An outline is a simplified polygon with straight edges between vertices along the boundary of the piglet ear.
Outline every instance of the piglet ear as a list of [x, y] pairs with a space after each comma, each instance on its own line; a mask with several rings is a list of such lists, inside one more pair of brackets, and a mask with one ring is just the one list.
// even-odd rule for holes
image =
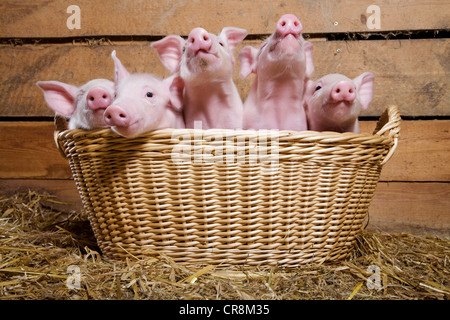
[[361, 106], [363, 110], [367, 109], [373, 98], [373, 94], [374, 82], [375, 74], [371, 72], [365, 72], [353, 80], [355, 84], [359, 94], [359, 98]]
[[151, 44], [151, 45], [157, 52], [162, 63], [172, 74], [178, 72], [180, 68], [180, 64], [183, 52], [185, 41], [182, 37], [175, 35], [170, 35], [162, 39]]
[[64, 83], [57, 81], [39, 81], [35, 84], [42, 90], [44, 94], [44, 98], [47, 104], [51, 109], [60, 114], [67, 117], [71, 116], [74, 112], [76, 107], [75, 103], [76, 95], [77, 97], [78, 88], [72, 85]]
[[304, 45], [306, 64], [306, 69], [305, 73], [306, 77], [311, 77], [314, 71], [314, 67], [312, 55], [313, 51], [313, 47], [312, 43], [308, 41], [304, 41]]
[[173, 108], [178, 111], [181, 112], [183, 108], [183, 101], [184, 83], [183, 79], [179, 76], [172, 76], [168, 78], [163, 81], [168, 82], [170, 94], [170, 102]]
[[239, 56], [240, 64], [240, 77], [245, 79], [246, 78], [252, 73], [256, 73], [257, 58], [258, 50], [253, 47], [249, 46], [245, 46], [240, 52], [238, 58]]
[[118, 84], [130, 75], [128, 71], [126, 69], [122, 64], [120, 60], [116, 57], [116, 52], [117, 51], [113, 50], [111, 56], [114, 62], [115, 68], [115, 86], [117, 89]]
[[248, 32], [247, 30], [239, 28], [233, 27], [224, 27], [219, 35], [219, 38], [224, 39], [227, 41], [230, 51], [233, 52], [238, 44], [247, 36]]

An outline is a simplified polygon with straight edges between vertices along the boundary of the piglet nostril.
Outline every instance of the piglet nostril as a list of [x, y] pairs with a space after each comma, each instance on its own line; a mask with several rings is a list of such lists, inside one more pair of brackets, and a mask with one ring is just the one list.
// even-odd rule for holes
[[302, 29], [302, 26], [300, 22], [296, 16], [289, 14], [282, 16], [277, 23], [277, 31], [280, 35], [284, 37], [288, 35], [292, 35], [297, 36], [301, 33]]
[[188, 39], [188, 50], [196, 54], [197, 52], [202, 51], [209, 51], [212, 45], [212, 41], [207, 31], [201, 28], [194, 28], [190, 33]]

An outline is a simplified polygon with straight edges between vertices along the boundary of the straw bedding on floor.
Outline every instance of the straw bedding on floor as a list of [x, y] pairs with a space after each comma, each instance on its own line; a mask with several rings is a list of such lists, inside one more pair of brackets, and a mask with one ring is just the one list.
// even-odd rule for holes
[[123, 261], [110, 260], [101, 255], [85, 213], [54, 209], [55, 204], [64, 208], [64, 204], [48, 194], [29, 191], [0, 197], [0, 299], [270, 299], [450, 299], [450, 238], [407, 233], [391, 234], [364, 230], [357, 239], [356, 244], [349, 258], [335, 262], [284, 269], [273, 267], [224, 267], [220, 265], [179, 265], [170, 258], [162, 255], [141, 259], [131, 256]]

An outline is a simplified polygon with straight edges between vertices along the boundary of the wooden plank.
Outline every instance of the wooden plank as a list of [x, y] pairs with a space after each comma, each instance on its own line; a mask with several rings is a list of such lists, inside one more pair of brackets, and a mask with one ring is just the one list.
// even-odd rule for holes
[[450, 183], [386, 183], [380, 182], [377, 186], [369, 211], [370, 221], [368, 226], [372, 229], [380, 229], [389, 232], [421, 232], [429, 230], [450, 235]]
[[[429, 120], [425, 121], [402, 121], [398, 145], [393, 156], [383, 167], [380, 181], [450, 181], [450, 167], [447, 162], [450, 158], [450, 120]], [[360, 121], [361, 132], [371, 133], [375, 127], [375, 122], [369, 121]]]
[[60, 155], [53, 140], [53, 135], [54, 127], [53, 123], [41, 122], [16, 122], [12, 123], [4, 122], [0, 122], [0, 178], [29, 178], [66, 179], [71, 177], [71, 173], [67, 160]]
[[47, 180], [9, 179], [0, 179], [0, 195], [11, 196], [16, 193], [23, 192], [28, 192], [29, 190], [38, 192], [42, 194], [47, 193], [53, 196], [49, 199], [56, 201], [65, 203], [55, 203], [49, 202], [47, 203], [56, 209], [66, 212], [74, 210], [82, 210], [83, 206], [74, 181], [72, 180], [55, 180], [51, 179]]
[[[388, 104], [397, 104], [403, 116], [449, 116], [450, 86], [449, 72], [450, 68], [450, 39], [445, 39], [416, 40], [333, 41], [314, 41], [314, 50], [313, 55], [316, 78], [328, 73], [343, 73], [350, 77], [355, 77], [365, 71], [372, 71], [376, 74], [374, 99], [369, 109], [363, 112], [362, 116], [379, 116]], [[132, 72], [151, 72], [163, 77], [168, 75], [155, 52], [150, 46], [150, 42], [143, 41], [138, 43], [124, 43], [109, 45], [42, 45], [13, 47], [9, 46], [0, 46], [0, 116], [52, 116], [53, 112], [45, 105], [41, 91], [34, 85], [37, 80], [57, 80], [80, 85], [94, 78], [113, 78], [113, 64], [110, 54], [114, 48], [123, 64]], [[254, 78], [240, 79], [238, 73], [239, 63], [235, 66], [234, 79], [243, 99], [246, 97]], [[259, 46], [260, 41], [246, 41], [238, 47], [238, 51], [245, 45]]]
[[[71, 172], [66, 159], [61, 156], [57, 150], [53, 140], [54, 125], [50, 122], [0, 122], [0, 179], [66, 179], [71, 177]], [[428, 121], [402, 121], [399, 144], [393, 156], [384, 166], [382, 170], [381, 181], [439, 181], [446, 182], [450, 181], [450, 168], [447, 162], [450, 157], [450, 120], [432, 120]], [[362, 121], [360, 130], [365, 133], [372, 133], [376, 125], [376, 121]]]
[[[377, 187], [369, 211], [369, 220], [368, 229], [375, 230], [381, 230], [385, 232], [425, 232], [442, 235], [450, 236], [450, 183], [390, 183], [380, 182]], [[55, 196], [54, 200], [62, 201], [70, 204], [55, 205], [60, 211], [82, 210], [81, 200], [73, 180], [4, 180], [0, 179], [0, 194], [9, 195], [19, 191], [33, 190], [41, 192], [47, 192]]]
[[[300, 1], [292, 0], [274, 1], [270, 0], [244, 1], [239, 0], [219, 1], [200, 0], [196, 1], [172, 0], [168, 1], [110, 0], [106, 6], [103, 1], [79, 0], [75, 2], [38, 0], [17, 1], [13, 0], [3, 0], [0, 4], [0, 37], [12, 38], [94, 36], [131, 35], [161, 35], [174, 34], [187, 35], [192, 28], [200, 26], [217, 33], [225, 26], [234, 26], [247, 29], [250, 34], [271, 34], [277, 21], [284, 13], [292, 13], [298, 16], [303, 23], [305, 32], [310, 33], [359, 32], [372, 31], [448, 29], [450, 25], [449, 3], [445, 0], [428, 1], [424, 0], [406, 0], [401, 2], [393, 0], [381, 0], [374, 2], [368, 2], [364, 0], [334, 1], [318, 1], [312, 0]], [[66, 22], [73, 14], [72, 9], [67, 12], [69, 6], [75, 4], [80, 8], [80, 22], [79, 29], [69, 29]], [[378, 5], [380, 12], [380, 24], [378, 30], [370, 30], [367, 23], [373, 13], [367, 8], [371, 5]]]

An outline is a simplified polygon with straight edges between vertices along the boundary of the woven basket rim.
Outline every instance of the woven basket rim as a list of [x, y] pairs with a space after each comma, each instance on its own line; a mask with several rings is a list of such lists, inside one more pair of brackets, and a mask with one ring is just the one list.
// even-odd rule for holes
[[[171, 128], [154, 130], [133, 138], [125, 138], [115, 133], [109, 128], [89, 130], [79, 129], [74, 129], [59, 131], [57, 126], [54, 135], [56, 146], [62, 156], [67, 158], [68, 154], [76, 149], [78, 150], [78, 156], [87, 152], [101, 153], [103, 156], [121, 151], [123, 157], [128, 152], [142, 152], [146, 156], [164, 156], [178, 147], [191, 145], [192, 149], [199, 150], [197, 146], [213, 146], [218, 142], [223, 143], [223, 150], [252, 141], [267, 141], [263, 147], [267, 150], [272, 150], [286, 159], [295, 159], [296, 154], [304, 159], [311, 159], [310, 154], [314, 154], [315, 160], [337, 163], [350, 158], [343, 155], [350, 155], [355, 152], [360, 153], [361, 149], [379, 147], [389, 149], [381, 164], [385, 164], [392, 156], [397, 146], [401, 119], [397, 105], [390, 105], [385, 109], [376, 125], [373, 134], [348, 132], [343, 133], [328, 131], [321, 132], [309, 130], [303, 131], [275, 130], [191, 129], [175, 129]], [[243, 152], [242, 148], [236, 147], [236, 152]], [[367, 161], [371, 161], [369, 157], [365, 157]], [[338, 156], [335, 161], [333, 154]], [[248, 147], [244, 152], [249, 152]]]
[[75, 138], [81, 136], [88, 139], [103, 138], [117, 138], [129, 141], [152, 138], [170, 138], [173, 133], [180, 135], [186, 134], [194, 136], [198, 134], [204, 137], [226, 134], [237, 136], [245, 136], [249, 137], [261, 135], [276, 136], [282, 139], [292, 140], [297, 139], [305, 139], [312, 141], [329, 140], [335, 142], [338, 140], [361, 140], [362, 143], [364, 139], [369, 139], [375, 137], [380, 137], [382, 141], [390, 138], [381, 136], [377, 134], [347, 132], [343, 133], [328, 131], [315, 131], [311, 130], [303, 131], [275, 130], [264, 130], [220, 129], [188, 129], [190, 128], [176, 129], [172, 128], [158, 129], [145, 133], [133, 138], [126, 138], [119, 135], [109, 128], [103, 128], [90, 130], [80, 129], [69, 129], [59, 132], [59, 136]]

